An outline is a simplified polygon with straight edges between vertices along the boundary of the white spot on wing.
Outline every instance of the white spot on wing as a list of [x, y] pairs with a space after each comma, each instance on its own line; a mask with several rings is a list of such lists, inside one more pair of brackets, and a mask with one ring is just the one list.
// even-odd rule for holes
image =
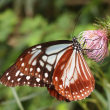
[[46, 61], [47, 60], [47, 56], [45, 55], [43, 56], [42, 57], [43, 61]]
[[70, 93], [67, 91], [65, 91], [65, 93]]
[[36, 81], [39, 82], [40, 80], [40, 78], [36, 78]]
[[20, 72], [19, 70], [18, 70], [15, 75], [16, 76], [18, 76]]
[[12, 78], [9, 76], [8, 79], [9, 80]]
[[59, 52], [60, 51], [67, 47], [71, 45], [72, 44], [56, 44], [58, 45], [54, 45], [47, 48], [46, 53], [48, 55]]
[[45, 77], [47, 78], [48, 77], [48, 73], [45, 73]]
[[30, 78], [30, 76], [26, 76], [26, 79], [29, 80]]
[[22, 63], [21, 65], [23, 68], [24, 64], [24, 63]]
[[20, 81], [21, 79], [22, 78], [18, 78], [17, 81]]
[[27, 68], [25, 68], [25, 71], [27, 71]]
[[49, 64], [53, 64], [55, 62], [56, 56], [57, 55], [53, 55], [49, 56], [47, 61]]
[[70, 97], [70, 95], [67, 96]]
[[24, 58], [20, 58], [20, 61], [24, 60], [22, 59]]
[[62, 85], [59, 85], [60, 88], [63, 89]]
[[23, 76], [25, 74], [21, 73], [20, 72], [20, 76]]
[[40, 45], [38, 46], [35, 47], [37, 48], [41, 48], [43, 46]]
[[38, 66], [37, 71], [38, 72], [42, 71], [41, 70]]
[[32, 48], [32, 50], [36, 50], [36, 48]]
[[30, 73], [33, 69], [34, 68], [30, 68]]
[[27, 83], [30, 84], [30, 82]]
[[84, 96], [84, 94], [80, 94], [83, 96]]
[[37, 62], [36, 61], [35, 59], [32, 64], [34, 66], [35, 66]]
[[64, 68], [65, 64], [64, 63], [61, 67], [61, 70]]
[[58, 81], [58, 77], [55, 77], [55, 80]]
[[28, 63], [31, 64], [32, 60], [42, 51], [40, 50], [36, 51], [34, 54], [32, 53], [33, 54]]
[[42, 67], [44, 66], [44, 63], [40, 60], [39, 62]]
[[46, 67], [48, 70], [49, 71], [51, 71], [52, 67], [51, 66], [47, 64]]
[[76, 96], [79, 98], [81, 96]]
[[45, 81], [45, 78], [42, 79]]
[[5, 76], [8, 76], [9, 72], [5, 74], [7, 75]]
[[15, 80], [10, 81], [13, 83], [14, 81]]

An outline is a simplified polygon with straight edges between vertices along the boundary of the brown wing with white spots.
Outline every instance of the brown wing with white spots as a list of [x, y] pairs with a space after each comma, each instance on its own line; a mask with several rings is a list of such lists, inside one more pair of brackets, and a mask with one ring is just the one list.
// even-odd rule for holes
[[41, 78], [36, 78], [33, 76], [29, 76], [24, 74], [20, 71], [18, 70], [15, 64], [13, 65], [9, 68], [7, 70], [3, 75], [0, 80], [1, 83], [6, 86], [11, 87], [20, 86], [27, 85], [33, 87], [37, 87], [35, 86], [40, 87], [46, 87], [44, 86], [48, 87], [50, 85], [45, 84], [42, 80], [39, 79]]
[[[58, 61], [63, 54], [65, 50], [69, 47], [68, 46], [72, 45], [72, 41], [62, 40], [58, 41], [54, 41], [41, 44], [31, 47], [22, 53], [17, 60], [15, 64], [8, 69], [3, 75], [0, 80], [2, 84], [13, 87], [19, 85], [19, 86], [26, 85], [33, 86], [31, 87], [37, 86], [42, 87], [46, 86], [47, 87], [52, 85], [52, 78], [54, 69]], [[17, 76], [15, 75], [18, 74]], [[13, 81], [14, 79], [14, 83]], [[23, 75], [20, 75], [21, 74]]]
[[58, 100], [63, 101], [70, 102], [70, 100], [65, 98], [65, 97], [60, 94], [55, 90], [54, 86], [51, 86], [51, 88], [47, 88], [49, 93], [50, 93], [50, 95], [57, 98]]
[[38, 78], [40, 78], [41, 81], [42, 79], [45, 83], [50, 84], [52, 84], [52, 78], [54, 69], [56, 64], [60, 58], [69, 46], [72, 45], [71, 41], [64, 41], [60, 40], [62, 41], [56, 41], [45, 43], [32, 47], [24, 52], [23, 53], [17, 60], [15, 66], [16, 64], [16, 66], [23, 74], [31, 76]]
[[63, 55], [58, 62], [54, 72], [53, 75], [53, 84], [57, 92], [63, 96], [67, 99], [72, 100], [70, 101], [75, 100], [79, 100], [83, 99], [89, 95], [90, 95], [90, 94], [93, 90], [95, 86], [95, 81], [93, 76], [80, 50], [77, 49], [77, 47], [74, 47], [74, 49], [70, 46]]

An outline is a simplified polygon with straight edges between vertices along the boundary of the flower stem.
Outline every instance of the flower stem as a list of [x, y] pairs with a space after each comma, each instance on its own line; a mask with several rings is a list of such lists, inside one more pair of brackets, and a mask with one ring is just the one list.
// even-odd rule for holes
[[20, 109], [20, 110], [24, 110], [24, 109], [20, 101], [15, 89], [11, 87], [12, 91], [17, 103]]

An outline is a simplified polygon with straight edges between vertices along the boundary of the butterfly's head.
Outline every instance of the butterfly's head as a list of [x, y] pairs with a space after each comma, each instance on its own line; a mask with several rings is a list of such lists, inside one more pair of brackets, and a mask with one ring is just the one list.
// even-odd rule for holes
[[82, 50], [82, 48], [79, 42], [78, 42], [76, 37], [75, 36], [72, 38], [73, 44], [73, 48], [77, 50], [77, 51]]
[[76, 37], [74, 36], [72, 39], [73, 43], [77, 43], [78, 42]]

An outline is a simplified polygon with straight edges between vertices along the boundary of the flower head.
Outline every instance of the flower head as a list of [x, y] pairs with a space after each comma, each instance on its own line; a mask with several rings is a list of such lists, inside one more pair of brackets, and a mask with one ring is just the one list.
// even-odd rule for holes
[[100, 30], [90, 30], [81, 32], [78, 36], [79, 38], [82, 37], [80, 41], [81, 44], [85, 43], [84, 47], [83, 48], [83, 49], [86, 48], [85, 51], [86, 49], [86, 53], [88, 57], [89, 58], [90, 58], [98, 62], [99, 61], [103, 60], [108, 54], [109, 50], [108, 52], [108, 43], [107, 32], [106, 30], [102, 30], [98, 29]]

